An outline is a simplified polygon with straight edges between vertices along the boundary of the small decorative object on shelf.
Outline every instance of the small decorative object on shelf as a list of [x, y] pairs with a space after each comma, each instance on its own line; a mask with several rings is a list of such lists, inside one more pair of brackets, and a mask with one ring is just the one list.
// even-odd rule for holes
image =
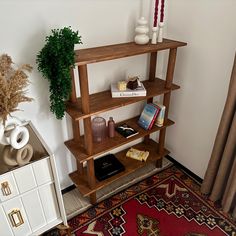
[[133, 148], [131, 148], [127, 151], [126, 156], [127, 157], [129, 157], [136, 160], [146, 162], [147, 159], [149, 155], [149, 152], [147, 151], [143, 151]]
[[133, 97], [146, 96], [146, 90], [142, 82], [140, 82], [139, 78], [137, 76], [129, 78], [128, 82], [126, 82], [126, 89], [121, 91], [119, 88], [119, 84], [111, 84], [111, 93], [113, 98], [120, 97]]
[[108, 123], [108, 134], [110, 138], [113, 138], [115, 135], [115, 123], [112, 117], [110, 117]]
[[120, 125], [119, 125], [114, 129], [124, 137], [127, 138], [129, 138], [133, 136], [138, 134], [139, 132], [134, 129], [125, 123], [124, 123]]
[[158, 42], [163, 42], [163, 32], [164, 22], [159, 22], [159, 29], [158, 38]]
[[149, 37], [148, 35], [149, 29], [147, 25], [147, 19], [146, 21], [144, 17], [141, 17], [138, 21], [138, 25], [135, 29], [135, 31], [137, 34], [134, 39], [135, 43], [137, 44], [144, 45], [142, 44], [147, 44], [149, 41]]
[[104, 118], [100, 117], [95, 117], [94, 119], [93, 117], [92, 124], [93, 140], [95, 142], [100, 142], [104, 140], [106, 136], [106, 120]]
[[155, 4], [154, 17], [154, 21], [152, 31], [153, 33], [151, 42], [152, 44], [156, 44], [157, 42], [157, 24], [158, 14], [158, 10], [159, 0], [155, 0]]
[[127, 87], [127, 82], [125, 81], [119, 81], [117, 84], [118, 90], [121, 91], [125, 91]]
[[160, 110], [160, 108], [151, 103], [149, 103], [145, 105], [143, 110], [139, 118], [138, 123], [140, 126], [146, 130], [150, 130], [152, 127]]
[[129, 78], [128, 82], [127, 83], [127, 88], [132, 89], [130, 90], [134, 90], [141, 86], [141, 82], [140, 82], [138, 77], [137, 76]]
[[156, 44], [157, 42], [157, 27], [153, 27], [152, 30], [152, 38], [151, 42], [152, 44]]
[[164, 2], [164, 0], [161, 0], [161, 6], [160, 15], [159, 30], [158, 38], [158, 42], [163, 42], [163, 35], [164, 19], [164, 5], [165, 7]]

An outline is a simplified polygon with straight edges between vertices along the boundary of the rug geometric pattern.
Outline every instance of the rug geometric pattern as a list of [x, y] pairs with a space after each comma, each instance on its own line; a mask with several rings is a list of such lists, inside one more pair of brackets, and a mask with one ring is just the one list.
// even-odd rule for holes
[[106, 236], [110, 235], [119, 236], [125, 235], [130, 236], [208, 236], [221, 236], [225, 235], [236, 236], [236, 225], [229, 217], [221, 212], [220, 208], [201, 195], [199, 183], [197, 183], [181, 170], [174, 166], [160, 172], [117, 194], [91, 208], [87, 211], [71, 219], [68, 223], [72, 229], [73, 234], [77, 236], [89, 236], [93, 235], [102, 236]]

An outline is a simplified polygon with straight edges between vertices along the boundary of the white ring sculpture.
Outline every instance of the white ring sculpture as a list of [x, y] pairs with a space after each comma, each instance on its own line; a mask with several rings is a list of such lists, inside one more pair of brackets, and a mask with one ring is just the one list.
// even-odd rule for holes
[[10, 137], [8, 137], [4, 134], [6, 134], [6, 131], [8, 131], [13, 128], [16, 127], [16, 126], [21, 124], [21, 121], [19, 119], [12, 117], [10, 117], [10, 118], [6, 120], [5, 124], [5, 128], [4, 126], [1, 122], [0, 125], [0, 143], [4, 145], [9, 145], [10, 143]]
[[9, 145], [4, 147], [3, 154], [3, 160], [7, 165], [11, 166], [15, 166], [17, 165], [22, 166], [28, 163], [31, 159], [33, 155], [33, 149], [31, 145], [29, 143], [22, 148], [17, 150], [12, 147]]
[[11, 131], [10, 138], [10, 143], [12, 147], [16, 149], [20, 149], [26, 145], [29, 139], [29, 133], [26, 127], [23, 127], [17, 126]]
[[22, 126], [21, 127], [22, 123], [20, 120], [13, 117], [11, 117], [5, 121], [5, 128], [0, 122], [0, 144], [7, 145], [9, 145], [10, 144], [13, 148], [18, 149], [19, 149], [25, 146], [27, 143], [29, 139], [29, 133], [27, 128]]
[[31, 159], [33, 155], [33, 147], [29, 144], [26, 145], [22, 148], [18, 150], [17, 151], [16, 156], [16, 160], [20, 167], [21, 166], [27, 164]]

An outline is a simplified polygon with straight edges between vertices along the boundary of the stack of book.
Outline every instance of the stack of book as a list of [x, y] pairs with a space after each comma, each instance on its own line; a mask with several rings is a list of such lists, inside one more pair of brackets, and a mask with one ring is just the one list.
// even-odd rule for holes
[[146, 130], [150, 130], [155, 122], [156, 119], [161, 109], [159, 107], [152, 103], [147, 103], [144, 107], [144, 108], [139, 118], [138, 123], [140, 126]]

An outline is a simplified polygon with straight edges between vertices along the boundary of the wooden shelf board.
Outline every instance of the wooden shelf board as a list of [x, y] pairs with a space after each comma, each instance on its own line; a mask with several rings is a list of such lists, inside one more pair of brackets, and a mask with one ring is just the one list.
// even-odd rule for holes
[[139, 116], [138, 116], [121, 122], [119, 123], [126, 123], [139, 132], [139, 134], [129, 138], [125, 138], [117, 132], [115, 132], [115, 136], [114, 138], [110, 138], [108, 137], [103, 141], [99, 143], [93, 143], [93, 155], [87, 155], [84, 146], [84, 136], [81, 136], [81, 140], [79, 143], [73, 140], [66, 141], [65, 144], [67, 147], [78, 161], [82, 163], [88, 160], [104, 153], [113, 149], [121, 146], [130, 142], [138, 139], [160, 130], [163, 128], [167, 127], [174, 124], [174, 122], [168, 119], [165, 124], [161, 127], [158, 127], [154, 125], [151, 130], [146, 130], [142, 128], [137, 124]]
[[89, 95], [90, 110], [90, 114], [84, 114], [82, 113], [81, 102], [81, 98], [78, 98], [76, 103], [68, 102], [67, 102], [66, 106], [66, 110], [69, 115], [70, 115], [72, 119], [77, 120], [83, 119], [91, 116], [117, 108], [127, 105], [135, 103], [141, 101], [146, 100], [149, 98], [170, 92], [170, 90], [175, 90], [181, 88], [177, 85], [173, 84], [172, 85], [171, 89], [169, 89], [165, 88], [165, 81], [160, 79], [156, 79], [152, 82], [151, 82], [147, 80], [143, 81], [143, 83], [147, 91], [147, 95], [142, 97], [115, 98], [112, 98], [110, 90], [105, 91]]
[[83, 49], [75, 50], [75, 64], [81, 66], [79, 65], [84, 65], [86, 64], [99, 62], [116, 59], [132, 56], [138, 55], [146, 53], [154, 52], [167, 49], [175, 48], [188, 45], [187, 44], [187, 43], [168, 39], [164, 39], [162, 43], [153, 44], [149, 43], [145, 45], [139, 45], [133, 42], [124, 43], [112, 45], [98, 47]]
[[82, 174], [78, 173], [78, 171], [72, 172], [74, 173], [69, 174], [70, 177], [74, 183], [79, 189], [82, 194], [82, 195], [87, 196], [121, 178], [130, 174], [136, 170], [145, 166], [147, 162], [155, 162], [157, 160], [170, 153], [169, 152], [169, 151], [165, 149], [163, 154], [161, 155], [158, 154], [158, 146], [156, 142], [150, 139], [149, 139], [148, 143], [143, 143], [143, 142], [133, 146], [133, 147], [138, 149], [141, 150], [148, 150], [149, 152], [149, 156], [146, 162], [142, 162], [128, 158], [125, 155], [128, 149], [126, 149], [122, 151], [115, 154], [115, 156], [122, 162], [125, 167], [125, 171], [124, 171], [113, 176], [103, 181], [96, 181], [95, 187], [92, 189], [88, 186], [87, 179], [87, 171], [85, 167], [84, 169], [84, 173]]

